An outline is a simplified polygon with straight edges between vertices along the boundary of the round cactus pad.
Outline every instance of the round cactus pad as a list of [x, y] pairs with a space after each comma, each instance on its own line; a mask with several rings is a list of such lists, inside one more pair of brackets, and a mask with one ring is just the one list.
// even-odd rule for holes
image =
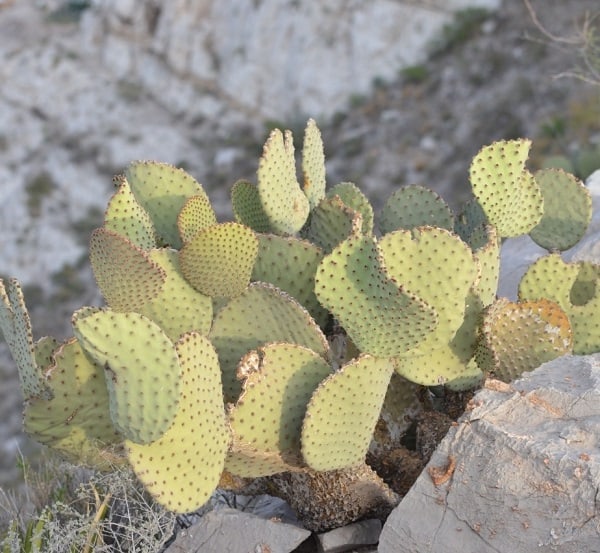
[[421, 299], [406, 291], [388, 277], [382, 262], [380, 251], [374, 238], [366, 236], [352, 236], [344, 241], [322, 260], [315, 278], [315, 292], [321, 303], [333, 313], [360, 351], [383, 357], [393, 357], [415, 347], [436, 329], [437, 313]]
[[344, 366], [321, 383], [314, 393], [308, 405], [301, 433], [302, 453], [305, 461], [313, 470], [324, 471], [340, 469], [360, 464], [364, 461], [384, 400], [394, 367], [391, 360], [364, 355]]
[[114, 425], [126, 438], [139, 443], [149, 443], [161, 436], [170, 426], [178, 408], [180, 369], [178, 358], [172, 343], [158, 325], [140, 314], [132, 312], [120, 313], [108, 309], [90, 314], [77, 312], [73, 315], [73, 325], [76, 336], [88, 354], [103, 367], [110, 401], [110, 412]]
[[95, 279], [100, 290], [108, 305], [116, 311], [134, 311], [139, 310], [148, 302], [160, 294], [166, 278], [164, 270], [155, 263], [149, 259], [147, 252], [136, 246], [126, 238], [112, 231], [100, 227], [93, 232], [90, 241], [90, 259]]
[[256, 232], [265, 233], [271, 232], [271, 228], [269, 220], [262, 206], [257, 186], [245, 180], [238, 180], [232, 188], [231, 195], [232, 206], [235, 218], [238, 223], [243, 224], [251, 228]]
[[140, 161], [130, 164], [126, 171], [125, 176], [137, 201], [148, 213], [159, 236], [165, 244], [175, 248], [180, 248], [182, 244], [177, 223], [177, 218], [179, 213], [188, 199], [193, 196], [206, 196], [202, 186], [186, 172], [168, 164], [148, 161]]
[[221, 367], [224, 391], [226, 401], [236, 402], [242, 388], [236, 377], [236, 369], [241, 358], [248, 352], [270, 342], [283, 342], [297, 344], [312, 350], [323, 357], [327, 357], [328, 347], [325, 337], [318, 326], [305, 309], [289, 295], [272, 285], [261, 282], [251, 284], [245, 292], [232, 300], [218, 312], [214, 319], [209, 336], [218, 353]]
[[181, 248], [179, 259], [182, 272], [188, 282], [197, 290], [204, 295], [213, 297], [234, 297], [242, 293], [250, 281], [252, 271], [258, 251], [258, 239], [251, 229], [238, 223], [231, 222], [211, 226], [200, 231]]
[[361, 232], [368, 235], [373, 233], [374, 221], [374, 216], [373, 209], [368, 199], [353, 182], [342, 182], [337, 184], [328, 191], [327, 196], [329, 198], [339, 197], [346, 206], [361, 214], [362, 218], [362, 223]]
[[380, 215], [379, 226], [382, 233], [386, 233], [401, 229], [409, 230], [416, 227], [425, 226], [433, 226], [452, 230], [454, 226], [454, 216], [448, 204], [434, 191], [419, 185], [410, 185], [401, 188], [393, 193], [385, 204]]
[[206, 194], [192, 196], [187, 199], [177, 217], [177, 224], [182, 242], [187, 242], [193, 238], [197, 232], [217, 223], [216, 215]]
[[129, 441], [125, 442], [128, 458], [138, 478], [157, 501], [171, 511], [182, 513], [194, 511], [208, 501], [219, 482], [231, 436], [226, 421], [221, 391], [220, 372], [216, 353], [208, 340], [197, 333], [188, 333], [174, 345], [182, 368], [179, 407], [171, 426], [157, 441], [144, 445]]
[[530, 231], [529, 235], [538, 245], [551, 251], [561, 251], [566, 250], [575, 245], [582, 238], [586, 231], [592, 216], [592, 202], [589, 190], [574, 176], [558, 169], [546, 169], [535, 172], [535, 179], [539, 186], [544, 198], [544, 213], [540, 223]]
[[268, 218], [273, 231], [279, 234], [289, 235], [297, 233], [305, 223], [310, 209], [309, 200], [300, 188], [297, 179], [292, 135], [290, 131], [285, 131], [285, 136], [279, 129], [274, 129], [265, 144], [258, 168], [258, 190], [261, 203]]
[[525, 166], [531, 144], [528, 139], [498, 141], [481, 149], [472, 162], [470, 168], [470, 180], [474, 195], [481, 205], [490, 222], [497, 227], [500, 237], [512, 237], [527, 233], [541, 221], [544, 207], [544, 201], [539, 187], [535, 179]]
[[323, 143], [320, 131], [313, 119], [310, 118], [305, 129], [302, 154], [303, 190], [309, 201], [311, 209], [313, 208], [325, 197], [326, 179], [325, 160]]
[[307, 404], [316, 388], [331, 372], [329, 365], [319, 354], [296, 344], [274, 343], [247, 354], [238, 367], [238, 376], [243, 382], [243, 390], [238, 401], [228, 413], [233, 434], [233, 445], [226, 462], [226, 470], [241, 477], [258, 477], [295, 469], [302, 465], [300, 450], [300, 432]]

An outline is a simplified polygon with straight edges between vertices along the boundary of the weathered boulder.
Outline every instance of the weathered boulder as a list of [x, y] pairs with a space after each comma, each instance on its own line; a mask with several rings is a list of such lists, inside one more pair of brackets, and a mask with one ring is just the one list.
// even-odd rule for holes
[[379, 553], [419, 552], [448, 553], [452, 552], [471, 553], [554, 551], [568, 553], [600, 551], [600, 353], [588, 356], [566, 356], [545, 364], [510, 385], [491, 380], [473, 399], [470, 408], [444, 438], [427, 467], [384, 525], [378, 549]]

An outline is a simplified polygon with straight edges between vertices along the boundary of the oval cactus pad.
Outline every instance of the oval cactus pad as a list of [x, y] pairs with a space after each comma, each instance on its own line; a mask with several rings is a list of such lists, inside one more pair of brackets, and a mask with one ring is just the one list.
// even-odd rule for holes
[[218, 484], [224, 465], [225, 457], [230, 441], [230, 432], [226, 422], [221, 389], [220, 372], [216, 353], [208, 340], [197, 333], [190, 333], [183, 336], [175, 345], [181, 368], [181, 385], [178, 411], [171, 426], [157, 441], [144, 445], [129, 441], [125, 442], [128, 458], [138, 478], [157, 501], [171, 511], [182, 513], [194, 511], [208, 501]]
[[110, 400], [110, 412], [115, 426], [126, 438], [139, 443], [148, 443], [157, 439], [168, 429], [178, 409], [180, 368], [176, 352], [172, 343], [158, 325], [140, 314], [132, 312], [120, 313], [108, 309], [89, 314], [76, 312], [73, 318], [74, 333], [85, 350], [95, 361], [103, 366]]
[[305, 461], [313, 470], [324, 471], [340, 469], [360, 464], [364, 461], [384, 400], [394, 367], [392, 360], [372, 357], [364, 355], [344, 366], [321, 383], [314, 393], [308, 405], [302, 429], [302, 453]]
[[325, 160], [323, 144], [321, 134], [314, 120], [310, 118], [305, 129], [302, 154], [303, 190], [309, 201], [311, 208], [315, 207], [325, 196], [326, 180]]
[[350, 182], [341, 182], [332, 187], [327, 194], [327, 198], [333, 198], [337, 196], [346, 206], [361, 214], [362, 218], [362, 223], [361, 232], [364, 234], [372, 234], [374, 225], [374, 216], [373, 209], [368, 199], [354, 183]]
[[206, 194], [188, 197], [177, 217], [177, 224], [182, 242], [185, 243], [192, 239], [198, 231], [213, 225], [217, 223], [216, 215]]
[[268, 217], [265, 212], [262, 206], [257, 186], [245, 180], [239, 180], [233, 186], [231, 193], [232, 206], [235, 218], [238, 223], [243, 224], [251, 228], [256, 232], [265, 233], [271, 232], [271, 228]]

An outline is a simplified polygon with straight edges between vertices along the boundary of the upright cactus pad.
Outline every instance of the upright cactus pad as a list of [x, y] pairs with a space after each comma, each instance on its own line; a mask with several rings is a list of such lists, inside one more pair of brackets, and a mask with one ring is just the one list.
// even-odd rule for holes
[[230, 432], [226, 422], [221, 391], [220, 372], [216, 353], [208, 340], [197, 333], [190, 333], [183, 336], [175, 345], [181, 369], [179, 407], [170, 427], [158, 440], [145, 445], [125, 441], [128, 458], [137, 476], [156, 500], [169, 510], [180, 513], [192, 512], [208, 501], [218, 484], [224, 465], [225, 457], [230, 441]]
[[374, 237], [354, 235], [343, 242], [322, 260], [315, 277], [315, 292], [321, 303], [333, 313], [360, 351], [382, 357], [393, 357], [418, 346], [437, 326], [437, 315], [433, 308], [419, 298], [406, 291], [388, 276], [381, 257], [381, 253]]
[[480, 204], [474, 197], [463, 205], [459, 214], [455, 217], [454, 232], [460, 236], [462, 240], [471, 245], [471, 237], [473, 232], [477, 229], [489, 223], [488, 218]]
[[478, 271], [478, 275], [473, 287], [476, 293], [482, 301], [483, 306], [487, 306], [494, 301], [498, 287], [500, 267], [500, 242], [495, 227], [488, 224], [484, 224], [474, 229], [470, 236], [469, 243], [473, 251], [473, 255], [477, 263]]
[[216, 215], [208, 198], [205, 194], [192, 196], [187, 199], [177, 217], [177, 225], [182, 242], [185, 243], [189, 241], [200, 231], [217, 223]]
[[434, 191], [418, 185], [409, 185], [401, 188], [393, 193], [385, 204], [380, 216], [379, 225], [381, 232], [385, 234], [400, 229], [408, 230], [422, 226], [433, 226], [452, 230], [454, 226], [454, 215], [446, 202]]
[[361, 233], [368, 235], [373, 234], [374, 222], [374, 216], [373, 209], [368, 199], [353, 182], [341, 182], [332, 187], [327, 194], [327, 198], [339, 197], [346, 206], [361, 214], [362, 218], [362, 224]]
[[481, 149], [472, 162], [470, 168], [470, 179], [474, 195], [480, 203], [490, 222], [497, 227], [499, 235], [503, 237], [511, 237], [527, 233], [541, 221], [544, 207], [543, 197], [534, 177], [525, 167], [531, 143], [528, 139], [499, 141]]
[[311, 209], [315, 207], [325, 196], [326, 181], [325, 160], [323, 144], [320, 131], [313, 119], [309, 119], [305, 130], [304, 137], [302, 155], [303, 189], [304, 193], [308, 199]]
[[269, 220], [271, 228], [278, 234], [289, 235], [297, 233], [307, 220], [310, 208], [308, 199], [299, 186], [296, 175], [293, 139], [290, 131], [286, 131], [285, 135], [279, 130], [275, 129], [271, 133], [264, 147], [264, 151], [259, 163], [258, 174], [258, 192], [263, 209]]
[[266, 283], [259, 282], [251, 284], [245, 292], [233, 299], [215, 315], [209, 336], [218, 353], [221, 366], [225, 400], [235, 403], [242, 389], [235, 375], [239, 361], [246, 353], [270, 342], [283, 342], [301, 345], [326, 358], [329, 349], [325, 337], [318, 326], [303, 307], [289, 295], [272, 285]]
[[364, 461], [384, 400], [394, 367], [391, 360], [364, 355], [346, 365], [323, 381], [315, 391], [308, 405], [302, 429], [302, 453], [305, 461], [313, 470], [324, 471], [340, 469], [360, 464]]
[[243, 390], [240, 397], [229, 413], [230, 424], [233, 432], [233, 445], [226, 461], [226, 469], [233, 474], [243, 477], [257, 477], [297, 469], [303, 465], [300, 452], [300, 432], [307, 404], [318, 384], [332, 372], [328, 364], [319, 354], [296, 344], [274, 343], [247, 354], [242, 360], [238, 369], [238, 377], [243, 383]]
[[250, 281], [252, 271], [258, 251], [258, 240], [252, 230], [237, 223], [224, 223], [206, 228], [195, 234], [193, 238], [184, 245], [180, 252], [180, 262], [181, 270], [185, 277], [195, 289], [206, 296], [231, 298], [240, 294], [247, 286]]
[[164, 244], [176, 248], [180, 248], [182, 244], [177, 221], [177, 217], [187, 200], [194, 196], [206, 196], [202, 186], [186, 172], [168, 164], [146, 161], [140, 161], [130, 164], [125, 173], [126, 178], [137, 201], [146, 211], [150, 216], [157, 233]]
[[44, 376], [36, 360], [30, 320], [20, 285], [16, 279], [10, 279], [5, 282], [0, 278], [0, 328], [8, 345], [9, 349], [18, 369], [21, 387], [25, 399], [37, 397], [49, 399], [51, 394], [44, 381]]
[[544, 213], [540, 223], [530, 231], [529, 235], [538, 245], [551, 251], [561, 251], [566, 250], [575, 245], [584, 235], [591, 219], [592, 211], [592, 202], [589, 190], [574, 176], [558, 169], [546, 169], [536, 172], [535, 178], [544, 198]]
[[132, 311], [139, 310], [148, 302], [159, 295], [165, 282], [166, 276], [164, 270], [149, 258], [147, 252], [136, 246], [126, 238], [119, 234], [104, 228], [99, 228], [93, 232], [90, 241], [90, 259], [96, 283], [107, 303], [111, 308], [117, 311]]
[[231, 198], [233, 211], [236, 221], [251, 228], [256, 232], [261, 233], [270, 233], [272, 230], [269, 219], [262, 206], [257, 186], [248, 181], [240, 180], [233, 185], [231, 193]]
[[76, 336], [88, 354], [103, 367], [110, 401], [110, 413], [115, 427], [127, 438], [138, 443], [149, 443], [161, 436], [170, 426], [178, 408], [180, 379], [180, 368], [173, 344], [156, 324], [138, 313], [120, 313], [104, 309], [91, 314], [75, 312], [73, 323]]

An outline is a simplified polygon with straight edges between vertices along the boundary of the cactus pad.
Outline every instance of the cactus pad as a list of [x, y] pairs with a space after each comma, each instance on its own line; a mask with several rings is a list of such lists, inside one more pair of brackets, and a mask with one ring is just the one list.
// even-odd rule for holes
[[251, 228], [256, 232], [263, 233], [267, 233], [271, 232], [271, 226], [268, 218], [262, 206], [257, 186], [245, 180], [239, 180], [234, 185], [231, 192], [231, 198], [233, 211], [236, 221]]
[[479, 202], [474, 197], [463, 205], [461, 211], [455, 219], [454, 232], [460, 236], [462, 240], [471, 245], [471, 236], [474, 231], [483, 225], [488, 224], [488, 219]]
[[217, 223], [216, 215], [206, 194], [188, 197], [177, 217], [177, 224], [182, 242], [185, 243], [192, 239], [196, 234], [199, 231]]
[[296, 344], [274, 343], [247, 354], [242, 360], [238, 369], [238, 378], [243, 381], [243, 390], [237, 404], [228, 412], [233, 435], [233, 445], [226, 462], [226, 469], [233, 474], [243, 477], [256, 477], [291, 470], [303, 465], [300, 453], [300, 432], [307, 404], [318, 384], [332, 372], [328, 364], [319, 354]]
[[591, 219], [592, 211], [592, 202], [590, 192], [576, 177], [558, 169], [539, 170], [535, 175], [535, 179], [539, 186], [544, 198], [544, 213], [540, 223], [529, 232], [530, 236], [538, 245], [551, 251], [563, 251], [575, 245], [584, 235]]
[[0, 278], [0, 328], [8, 345], [9, 349], [18, 369], [21, 387], [25, 398], [39, 397], [49, 399], [51, 394], [47, 387], [41, 370], [38, 366], [35, 355], [30, 318], [24, 300], [22, 290], [19, 283], [16, 279], [10, 279], [5, 282]]
[[320, 132], [314, 120], [310, 118], [305, 129], [302, 154], [303, 189], [304, 193], [308, 199], [311, 209], [315, 207], [325, 196], [326, 181], [325, 160], [323, 144]]
[[349, 363], [323, 381], [315, 391], [308, 405], [302, 429], [302, 452], [305, 462], [314, 470], [323, 471], [340, 469], [360, 464], [364, 461], [384, 400], [389, 382], [394, 368], [391, 360], [364, 355]]
[[272, 285], [266, 283], [258, 282], [251, 284], [245, 292], [233, 299], [215, 315], [209, 336], [219, 355], [226, 401], [235, 402], [242, 388], [236, 377], [236, 369], [241, 358], [248, 352], [266, 343], [277, 341], [298, 344], [314, 351], [325, 358], [329, 349], [325, 337], [318, 326], [303, 307], [289, 295]]
[[484, 224], [471, 232], [469, 244], [473, 251], [473, 255], [477, 263], [478, 269], [478, 276], [474, 285], [474, 289], [485, 307], [490, 304], [495, 300], [499, 280], [500, 264], [500, 241], [497, 235], [496, 229], [492, 225]]
[[373, 209], [368, 199], [353, 182], [342, 182], [337, 184], [328, 191], [327, 196], [329, 198], [339, 197], [346, 206], [361, 214], [362, 218], [362, 225], [361, 232], [368, 235], [373, 233], [374, 221]]
[[129, 460], [137, 476], [156, 500], [171, 511], [182, 513], [194, 511], [208, 501], [218, 484], [224, 465], [225, 457], [230, 441], [230, 432], [226, 424], [217, 355], [209, 341], [198, 333], [190, 333], [183, 336], [175, 346], [182, 369], [179, 408], [171, 426], [158, 440], [146, 445], [137, 444], [127, 440], [125, 444]]
[[454, 226], [454, 215], [445, 201], [434, 191], [418, 185], [411, 185], [400, 188], [392, 194], [385, 204], [380, 215], [379, 226], [382, 233], [386, 233], [401, 229], [409, 230], [416, 227], [425, 226], [433, 226], [452, 230]]
[[116, 311], [132, 311], [139, 310], [149, 301], [158, 296], [162, 289], [166, 276], [163, 270], [149, 259], [147, 252], [136, 246], [126, 238], [112, 231], [100, 227], [93, 232], [90, 241], [90, 259], [95, 279], [100, 290], [109, 306]]
[[540, 189], [533, 176], [525, 167], [531, 143], [528, 139], [498, 141], [481, 149], [472, 162], [470, 168], [470, 179], [474, 195], [480, 203], [490, 222], [497, 227], [499, 235], [503, 237], [511, 237], [527, 233], [540, 222], [543, 212], [543, 199]]
[[482, 330], [482, 339], [479, 344], [476, 353], [478, 364], [482, 369], [490, 372], [497, 378], [505, 382], [509, 382], [519, 377], [523, 372], [535, 369], [543, 363], [572, 352], [572, 335], [568, 317], [558, 304], [544, 299], [530, 302], [514, 303], [503, 298], [491, 305], [485, 312]]
[[251, 229], [237, 223], [224, 223], [203, 229], [184, 245], [180, 252], [180, 262], [181, 270], [185, 277], [192, 286], [201, 293], [208, 296], [225, 297], [234, 297], [240, 294], [247, 286], [250, 281], [252, 270], [258, 251], [258, 239]]
[[154, 227], [164, 244], [177, 248], [182, 245], [177, 224], [177, 218], [186, 201], [193, 196], [206, 196], [205, 192], [199, 183], [184, 171], [168, 164], [146, 161], [139, 161], [130, 164], [126, 171], [125, 176], [137, 201], [147, 212], [151, 217]]
[[274, 232], [289, 235], [297, 233], [303, 226], [308, 216], [310, 208], [309, 201], [300, 188], [296, 176], [294, 149], [291, 131], [286, 131], [284, 135], [279, 129], [274, 129], [265, 144], [258, 170], [258, 190], [261, 203]]
[[120, 313], [109, 310], [103, 310], [89, 314], [84, 311], [74, 313], [73, 324], [76, 336], [88, 354], [98, 363], [104, 367], [105, 378], [110, 400], [110, 412], [114, 425], [126, 438], [139, 443], [149, 443], [161, 436], [171, 424], [178, 407], [180, 368], [173, 344], [156, 323], [137, 313]]

